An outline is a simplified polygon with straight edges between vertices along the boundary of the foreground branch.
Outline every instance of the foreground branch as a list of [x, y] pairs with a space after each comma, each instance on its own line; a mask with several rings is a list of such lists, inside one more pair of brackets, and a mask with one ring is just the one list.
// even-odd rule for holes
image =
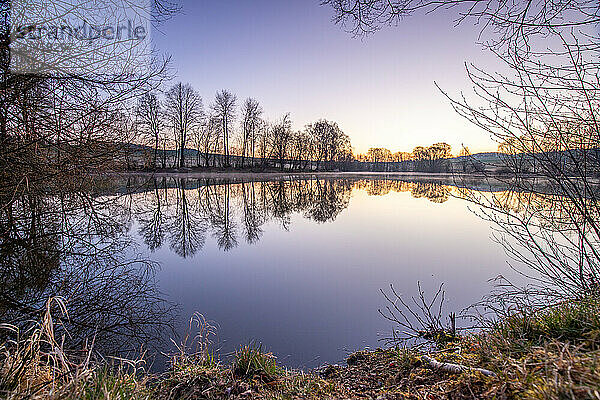
[[441, 370], [445, 372], [452, 373], [460, 373], [470, 371], [476, 371], [481, 373], [486, 376], [490, 376], [494, 377], [497, 375], [493, 372], [485, 369], [479, 368], [473, 368], [466, 366], [452, 363], [440, 362], [426, 355], [424, 355], [420, 358], [424, 361], [432, 368]]

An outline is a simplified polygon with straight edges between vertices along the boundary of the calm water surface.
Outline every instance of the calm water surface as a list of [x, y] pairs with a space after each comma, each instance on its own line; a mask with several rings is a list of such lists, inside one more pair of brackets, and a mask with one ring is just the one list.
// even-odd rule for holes
[[399, 293], [409, 296], [416, 294], [418, 281], [429, 293], [445, 283], [448, 311], [458, 311], [477, 301], [491, 289], [490, 279], [499, 275], [512, 276], [501, 247], [491, 240], [490, 225], [471, 211], [467, 202], [454, 196], [457, 188], [431, 183], [417, 183], [376, 179], [313, 179], [236, 183], [211, 180], [160, 178], [132, 191], [125, 200], [132, 211], [131, 230], [139, 252], [161, 264], [156, 277], [159, 288], [168, 300], [178, 305], [176, 332], [181, 335], [186, 331], [189, 317], [197, 311], [218, 325], [218, 345], [222, 353], [232, 352], [239, 345], [255, 340], [274, 353], [283, 364], [294, 367], [312, 367], [327, 362], [341, 362], [348, 351], [381, 345], [381, 339], [390, 333], [392, 325], [377, 312], [387, 304], [379, 290], [393, 285]]

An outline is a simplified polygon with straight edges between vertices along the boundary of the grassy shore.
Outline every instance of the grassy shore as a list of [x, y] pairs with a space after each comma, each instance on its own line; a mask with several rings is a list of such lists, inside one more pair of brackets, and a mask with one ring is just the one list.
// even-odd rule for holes
[[360, 352], [350, 355], [343, 366], [331, 365], [309, 372], [292, 371], [279, 366], [275, 357], [256, 345], [241, 346], [230, 363], [223, 363], [202, 343], [194, 354], [183, 352], [174, 356], [170, 370], [160, 375], [148, 374], [136, 361], [94, 361], [90, 351], [85, 357], [74, 357], [64, 350], [62, 341], [54, 338], [51, 316], [47, 314], [39, 324], [13, 341], [7, 341], [1, 346], [0, 395], [8, 399], [34, 398], [67, 399], [319, 399], [371, 398], [376, 399], [505, 399], [600, 399], [600, 300], [595, 298], [565, 302], [534, 313], [521, 312], [492, 324], [485, 330], [442, 341], [426, 354], [415, 348], [397, 347]]

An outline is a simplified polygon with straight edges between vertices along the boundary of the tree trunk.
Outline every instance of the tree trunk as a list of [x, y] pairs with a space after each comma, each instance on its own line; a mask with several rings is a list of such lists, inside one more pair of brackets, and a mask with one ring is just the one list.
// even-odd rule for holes
[[180, 146], [181, 150], [180, 154], [179, 167], [181, 168], [185, 167], [185, 135], [183, 131], [183, 129], [180, 133], [180, 139], [181, 141]]
[[158, 149], [160, 145], [159, 142], [159, 137], [157, 133], [155, 136], [155, 142], [153, 160], [153, 168], [156, 169], [157, 165]]

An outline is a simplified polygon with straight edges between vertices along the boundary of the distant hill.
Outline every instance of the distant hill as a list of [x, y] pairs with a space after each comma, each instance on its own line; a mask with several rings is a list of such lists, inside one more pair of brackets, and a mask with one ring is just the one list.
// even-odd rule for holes
[[503, 160], [503, 157], [507, 157], [504, 154], [496, 152], [481, 152], [483, 153], [478, 153], [467, 156], [461, 156], [455, 157], [448, 159], [452, 162], [459, 161], [461, 162], [467, 159], [472, 160], [478, 161], [484, 164], [489, 164], [498, 166], [502, 164]]

